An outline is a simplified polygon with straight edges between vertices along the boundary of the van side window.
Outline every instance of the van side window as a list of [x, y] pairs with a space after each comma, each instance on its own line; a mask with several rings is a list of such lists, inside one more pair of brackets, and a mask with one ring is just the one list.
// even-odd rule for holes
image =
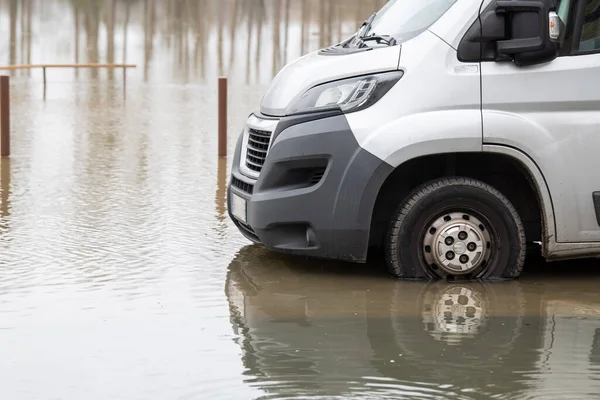
[[584, 23], [579, 48], [580, 51], [589, 51], [600, 50], [600, 0], [589, 0], [586, 10]]

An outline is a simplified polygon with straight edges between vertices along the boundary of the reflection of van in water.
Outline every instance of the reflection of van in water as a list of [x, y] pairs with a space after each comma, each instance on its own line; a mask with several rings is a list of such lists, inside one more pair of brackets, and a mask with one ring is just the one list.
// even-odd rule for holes
[[[497, 283], [461, 282], [414, 282], [382, 280], [374, 276], [340, 278], [330, 269], [314, 269], [313, 263], [269, 256], [265, 250], [252, 246], [241, 250], [229, 267], [225, 290], [229, 303], [232, 326], [239, 339], [246, 379], [256, 388], [265, 390], [274, 398], [288, 397], [349, 398], [422, 398], [417, 395], [409, 396], [406, 391], [430, 398], [551, 398], [557, 394], [567, 394], [572, 398], [595, 398], [587, 394], [599, 393], [600, 381], [594, 378], [600, 373], [600, 316], [594, 283], [581, 285], [579, 281], [560, 280], [534, 283], [516, 281]], [[579, 296], [565, 295], [576, 288], [580, 290]], [[586, 308], [596, 310], [596, 314], [585, 313]]]
[[256, 112], [250, 115], [236, 145], [228, 201], [229, 214], [245, 237], [272, 250], [316, 257], [365, 262], [369, 248], [384, 249], [390, 272], [404, 278], [432, 278], [457, 275], [488, 278], [512, 278], [520, 276], [528, 243], [542, 242], [542, 253], [548, 261], [600, 255], [600, 69], [600, 0], [391, 0], [346, 41], [305, 56], [287, 66], [277, 75]]

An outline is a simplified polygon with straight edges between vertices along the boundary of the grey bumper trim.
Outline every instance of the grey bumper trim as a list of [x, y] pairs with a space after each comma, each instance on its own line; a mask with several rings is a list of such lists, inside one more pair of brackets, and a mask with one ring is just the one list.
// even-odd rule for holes
[[[246, 226], [237, 228], [249, 228], [266, 247], [272, 250], [302, 255], [362, 262], [366, 261], [373, 208], [381, 186], [392, 171], [392, 167], [360, 147], [351, 131], [345, 116], [339, 114], [331, 116], [305, 116], [281, 120], [273, 137], [268, 157], [260, 175], [254, 184], [252, 196], [232, 186], [228, 189], [248, 200], [248, 220]], [[319, 182], [302, 184], [302, 172], [325, 166], [325, 171]], [[237, 145], [232, 171], [234, 177], [249, 183], [238, 168], [242, 142], [241, 137]]]

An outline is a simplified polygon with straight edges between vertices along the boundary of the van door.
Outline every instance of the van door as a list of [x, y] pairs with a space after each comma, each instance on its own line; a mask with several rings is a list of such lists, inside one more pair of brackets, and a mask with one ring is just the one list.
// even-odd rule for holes
[[600, 242], [600, 216], [596, 215], [594, 204], [594, 192], [600, 192], [600, 0], [559, 0], [558, 15], [567, 25], [567, 34], [561, 56], [548, 63], [525, 67], [518, 67], [512, 62], [483, 62], [481, 67], [482, 75], [482, 107], [484, 144], [498, 144], [513, 147], [525, 153], [538, 165], [548, 185], [555, 213], [557, 242]]

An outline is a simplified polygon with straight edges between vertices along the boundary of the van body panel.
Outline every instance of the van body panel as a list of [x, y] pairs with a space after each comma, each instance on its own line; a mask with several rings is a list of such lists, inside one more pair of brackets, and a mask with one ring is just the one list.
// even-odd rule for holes
[[549, 63], [530, 67], [518, 67], [511, 63], [482, 62], [482, 83], [484, 143], [509, 145], [521, 150], [529, 156], [544, 173], [553, 202], [556, 219], [557, 242], [600, 242], [600, 227], [597, 222], [592, 193], [600, 189], [600, 159], [598, 152], [600, 145], [600, 54], [561, 57]]
[[[347, 114], [347, 118], [354, 134], [361, 147], [395, 167], [412, 158], [442, 152], [463, 151], [467, 152], [481, 151], [482, 141], [482, 129], [480, 93], [480, 75], [478, 63], [463, 64], [457, 60], [456, 51], [433, 33], [427, 31], [403, 45], [400, 69], [405, 71], [405, 75], [377, 104], [363, 111]], [[445, 121], [441, 130], [440, 121]]]

